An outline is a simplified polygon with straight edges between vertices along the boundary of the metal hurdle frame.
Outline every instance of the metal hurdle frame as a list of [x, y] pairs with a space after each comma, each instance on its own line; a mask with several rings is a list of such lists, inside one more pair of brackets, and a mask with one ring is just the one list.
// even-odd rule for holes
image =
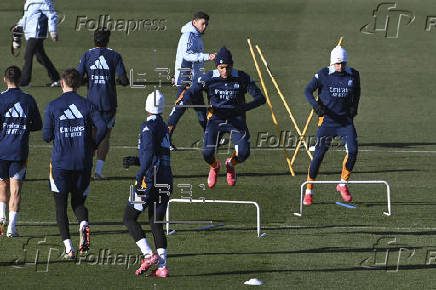
[[[169, 233], [169, 224], [171, 223], [169, 219], [170, 217], [170, 204], [175, 202], [180, 203], [214, 203], [235, 204], [250, 204], [255, 206], [256, 207], [257, 215], [257, 237], [260, 237], [261, 226], [260, 223], [260, 208], [257, 202], [251, 201], [238, 201], [220, 200], [216, 200], [196, 199], [192, 199], [189, 198], [185, 199], [170, 199], [168, 203], [166, 215], [166, 226], [167, 236]], [[172, 222], [175, 223], [181, 223], [179, 222]]]
[[386, 213], [384, 210], [383, 214], [387, 216], [391, 216], [391, 207], [390, 190], [390, 186], [386, 181], [380, 180], [375, 180], [371, 181], [307, 181], [301, 184], [300, 191], [300, 212], [294, 212], [294, 215], [297, 216], [301, 217], [303, 212], [303, 194], [304, 186], [308, 184], [384, 184], [386, 185], [387, 193], [387, 204], [388, 210]]

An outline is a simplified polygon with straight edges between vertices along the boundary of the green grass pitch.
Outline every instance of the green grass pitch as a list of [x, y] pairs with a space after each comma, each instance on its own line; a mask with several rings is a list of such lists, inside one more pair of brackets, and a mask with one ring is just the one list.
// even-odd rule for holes
[[[54, 6], [66, 17], [58, 27], [60, 42], [45, 41], [46, 51], [57, 68], [77, 67], [81, 55], [93, 46], [92, 33], [85, 29], [75, 30], [77, 18], [81, 16], [96, 19], [101, 15], [109, 15], [113, 19], [162, 19], [164, 28], [157, 31], [113, 32], [109, 46], [122, 54], [127, 70], [146, 74], [147, 81], [159, 81], [155, 67], [169, 67], [172, 74], [180, 29], [198, 9], [210, 13], [211, 19], [204, 40], [205, 52], [217, 51], [224, 44], [232, 51], [236, 68], [246, 71], [260, 84], [246, 41], [247, 37], [260, 46], [301, 128], [305, 122], [310, 108], [304, 97], [303, 90], [315, 72], [328, 63], [331, 50], [342, 35], [349, 55], [349, 65], [360, 71], [362, 91], [359, 113], [355, 120], [359, 141], [359, 155], [351, 180], [387, 180], [392, 188], [392, 217], [385, 216], [386, 194], [383, 185], [350, 185], [356, 208], [350, 209], [336, 205], [341, 199], [332, 184], [315, 186], [313, 206], [305, 208], [302, 218], [292, 214], [299, 209], [299, 187], [305, 180], [309, 159], [303, 150], [298, 156], [295, 167], [296, 177], [290, 177], [282, 150], [261, 150], [255, 147], [262, 132], [276, 135], [269, 110], [266, 105], [248, 113], [252, 152], [249, 160], [237, 167], [238, 183], [233, 189], [226, 185], [224, 173], [220, 176], [216, 188], [203, 190], [199, 184], [206, 184], [208, 167], [198, 150], [179, 151], [172, 154], [172, 166], [176, 184], [193, 184], [193, 198], [257, 201], [261, 207], [262, 232], [269, 234], [263, 238], [256, 238], [255, 208], [242, 205], [198, 204], [171, 204], [171, 218], [178, 220], [202, 220], [224, 225], [200, 232], [204, 224], [193, 225], [179, 224], [170, 225], [177, 233], [168, 237], [168, 265], [171, 276], [166, 279], [135, 277], [138, 249], [122, 223], [122, 215], [137, 168], [122, 169], [122, 157], [136, 154], [137, 133], [144, 118], [145, 97], [154, 88], [150, 84], [144, 89], [119, 87], [117, 121], [111, 140], [112, 145], [104, 171], [109, 180], [92, 182], [92, 190], [87, 202], [90, 214], [92, 247], [88, 255], [74, 263], [61, 261], [57, 256], [63, 249], [55, 222], [54, 201], [48, 187], [48, 167], [51, 149], [43, 142], [40, 131], [32, 134], [27, 180], [24, 185], [18, 229], [22, 237], [11, 239], [0, 237], [0, 279], [2, 287], [27, 288], [123, 289], [128, 288], [157, 289], [239, 289], [247, 287], [243, 282], [253, 277], [264, 281], [263, 289], [427, 289], [435, 287], [436, 243], [434, 177], [436, 145], [434, 123], [436, 100], [434, 53], [436, 27], [432, 26], [432, 15], [436, 15], [435, 1], [398, 0], [395, 7], [385, 7], [376, 13], [378, 24], [389, 18], [388, 32], [360, 30], [367, 24], [374, 23], [373, 12], [382, 1], [345, 0], [241, 1], [171, 1], [57, 0]], [[0, 6], [0, 71], [13, 64], [23, 66], [23, 56], [15, 58], [9, 54], [10, 36], [8, 29], [22, 14], [22, 1], [1, 1]], [[45, 70], [34, 60], [32, 87], [26, 90], [36, 98], [42, 114], [47, 103], [61, 94], [60, 89], [50, 89], [43, 86], [48, 80]], [[174, 136], [175, 145], [189, 147], [203, 136], [193, 111], [189, 110], [181, 120]], [[342, 146], [328, 151], [317, 180], [338, 180], [344, 154]], [[262, 64], [263, 76], [282, 130], [295, 131], [284, 107]], [[176, 88], [164, 85], [161, 89], [169, 103], [175, 98]], [[73, 213], [69, 210], [73, 243], [77, 247], [78, 235]], [[141, 217], [148, 237], [152, 239], [145, 217]], [[219, 151], [218, 157], [222, 162], [230, 153]], [[176, 187], [172, 197], [181, 198], [180, 189]], [[314, 120], [308, 134], [315, 135], [316, 128]], [[210, 62], [206, 64], [208, 70], [214, 68]], [[85, 87], [79, 93], [86, 95]]]

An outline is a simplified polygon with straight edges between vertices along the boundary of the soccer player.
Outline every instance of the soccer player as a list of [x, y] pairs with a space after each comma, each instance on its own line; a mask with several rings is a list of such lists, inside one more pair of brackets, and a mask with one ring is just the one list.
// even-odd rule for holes
[[[193, 20], [184, 25], [181, 30], [181, 36], [178, 44], [175, 65], [175, 85], [178, 87], [175, 104], [178, 105], [185, 105], [182, 100], [184, 92], [190, 87], [191, 83], [196, 81], [199, 77], [203, 75], [204, 63], [206, 61], [215, 59], [215, 54], [211, 54], [203, 53], [203, 43], [201, 37], [205, 32], [209, 22], [209, 15], [203, 12], [198, 12], [194, 15]], [[174, 107], [168, 119], [168, 127], [171, 137], [179, 120], [186, 110], [186, 107]], [[207, 107], [194, 107], [198, 115], [198, 120], [204, 131], [206, 124], [206, 115]], [[196, 97], [193, 105], [205, 105], [202, 95]], [[171, 149], [173, 152], [177, 148], [171, 143]]]
[[[333, 139], [338, 136], [345, 143], [346, 155], [342, 167], [341, 181], [346, 182], [349, 178], [357, 157], [358, 148], [357, 139], [357, 134], [354, 126], [353, 119], [357, 114], [358, 105], [360, 97], [360, 81], [359, 72], [351, 67], [347, 66], [347, 52], [341, 46], [337, 46], [331, 52], [330, 66], [322, 69], [314, 76], [312, 80], [307, 86], [305, 90], [305, 96], [319, 117], [318, 128], [314, 155], [308, 171], [307, 181], [314, 181], [317, 176], [321, 162]], [[344, 201], [348, 202], [353, 199], [345, 183], [341, 183], [337, 185], [336, 189], [341, 195]], [[313, 184], [307, 184], [306, 192], [303, 203], [305, 205], [312, 205], [312, 196]], [[318, 102], [314, 99], [313, 92], [318, 89], [319, 97]]]
[[[161, 116], [165, 102], [164, 97], [157, 89], [156, 91], [148, 95], [146, 102], [146, 121], [142, 124], [138, 142], [139, 154], [140, 168], [136, 176], [136, 182], [134, 199], [129, 201], [126, 207], [123, 221], [129, 232], [140, 249], [144, 257], [141, 261], [140, 267], [136, 272], [136, 276], [145, 273], [152, 265], [157, 264], [157, 268], [151, 272], [150, 276], [164, 277], [168, 276], [168, 271], [166, 266], [167, 246], [167, 240], [163, 228], [163, 219], [165, 215], [169, 199], [173, 186], [173, 178], [170, 163], [169, 134], [168, 129]], [[152, 249], [146, 240], [145, 235], [140, 225], [137, 221], [138, 217], [148, 206], [148, 217], [154, 239], [157, 254], [153, 253]], [[144, 202], [140, 205], [138, 202]]]
[[[89, 79], [87, 97], [97, 108], [107, 124], [107, 133], [103, 140], [98, 147], [97, 152], [97, 159], [95, 168], [94, 179], [105, 179], [102, 171], [109, 149], [109, 140], [111, 131], [115, 124], [115, 117], [117, 105], [117, 99], [116, 82], [124, 86], [128, 85], [129, 81], [126, 75], [126, 71], [120, 54], [107, 47], [110, 37], [110, 30], [103, 28], [98, 28], [94, 34], [94, 42], [96, 47], [83, 54], [78, 69], [82, 77], [86, 74]], [[115, 72], [119, 78], [115, 80]]]
[[[21, 91], [18, 86], [21, 74], [20, 68], [14, 66], [10, 66], [5, 70], [4, 81], [8, 89], [0, 95], [0, 120], [3, 125], [0, 134], [0, 235], [4, 234], [4, 228], [6, 225], [6, 204], [9, 198], [9, 224], [7, 231], [7, 237], [14, 237], [18, 235], [15, 227], [18, 215], [20, 205], [22, 184], [26, 173], [26, 167], [29, 149], [29, 139], [30, 131], [34, 131], [41, 130], [42, 124], [40, 113], [37, 105], [33, 97]], [[10, 194], [10, 199], [9, 197], [8, 190]]]
[[[227, 171], [227, 184], [233, 187], [236, 183], [236, 178], [235, 165], [244, 162], [248, 157], [250, 153], [249, 142], [250, 144], [250, 135], [247, 126], [245, 112], [264, 104], [266, 100], [259, 89], [249, 75], [242, 71], [233, 68], [232, 54], [226, 47], [222, 47], [216, 56], [215, 61], [217, 69], [209, 72], [203, 76], [191, 87], [185, 92], [182, 101], [187, 104], [192, 104], [195, 98], [200, 95], [201, 91], [207, 92], [210, 105], [202, 150], [204, 159], [210, 166], [208, 181], [208, 185], [211, 189], [215, 186], [221, 165], [215, 154], [217, 149], [219, 136], [223, 133], [229, 133], [232, 140], [235, 145], [235, 151], [230, 159], [229, 157], [225, 163]], [[254, 100], [250, 102], [246, 103], [245, 96], [247, 92], [253, 96]]]
[[57, 28], [57, 22], [58, 16], [55, 10], [52, 0], [26, 0], [24, 6], [24, 15], [18, 22], [14, 29], [19, 28], [19, 31], [23, 31], [27, 42], [26, 49], [24, 57], [25, 61], [20, 82], [20, 87], [24, 88], [30, 86], [32, 70], [33, 57], [36, 53], [37, 61], [46, 68], [51, 82], [46, 85], [52, 87], [58, 87], [60, 84], [60, 78], [58, 72], [48, 57], [44, 49], [43, 42], [47, 37], [48, 33], [53, 41], [58, 41]]
[[[77, 256], [70, 237], [67, 209], [68, 193], [71, 193], [71, 206], [80, 224], [79, 229], [80, 239], [79, 252], [84, 254], [90, 247], [90, 231], [88, 223], [88, 210], [84, 204], [90, 190], [90, 183], [93, 151], [103, 138], [106, 132], [106, 124], [95, 106], [88, 100], [80, 96], [76, 92], [81, 82], [81, 76], [75, 68], [65, 70], [62, 74], [61, 85], [63, 91], [62, 95], [48, 104], [46, 108], [43, 132], [43, 139], [47, 142], [53, 141], [53, 148], [50, 166], [50, 173], [49, 177], [51, 190], [54, 197], [56, 209], [56, 218], [61, 237], [65, 247], [64, 259], [73, 260]], [[94, 140], [92, 132], [93, 125], [98, 129]]]

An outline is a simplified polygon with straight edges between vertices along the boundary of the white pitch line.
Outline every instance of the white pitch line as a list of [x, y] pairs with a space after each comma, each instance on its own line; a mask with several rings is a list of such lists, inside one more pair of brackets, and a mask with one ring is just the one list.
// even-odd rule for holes
[[[379, 152], [396, 153], [436, 153], [436, 151], [428, 150], [380, 150], [362, 149], [357, 150], [360, 152]], [[341, 150], [335, 150], [338, 151], [343, 151]]]
[[[436, 230], [436, 228], [430, 227], [393, 227], [371, 226], [335, 226], [322, 228], [322, 226], [319, 227], [315, 226], [294, 226], [291, 225], [287, 226], [279, 226], [274, 228], [293, 229], [315, 229], [319, 230], [340, 229], [368, 229], [389, 230], [409, 230], [421, 231], [425, 230], [428, 231], [432, 231]], [[271, 227], [265, 226], [265, 228], [269, 228]]]
[[[370, 229], [387, 230], [422, 231], [435, 231], [436, 229], [435, 227], [396, 227], [374, 226], [331, 226], [333, 227], [326, 226], [324, 229], [322, 226], [316, 227], [318, 226], [302, 226], [294, 225], [272, 226], [264, 225], [263, 229], [264, 228], [271, 229], [314, 229], [319, 230], [342, 229]], [[57, 226], [56, 222], [52, 221], [20, 221], [16, 224], [19, 226], [34, 225], [38, 225]], [[113, 224], [107, 225], [98, 225], [98, 221], [94, 226], [117, 226]], [[78, 223], [70, 222], [70, 225], [78, 225]], [[108, 223], [117, 223], [116, 221]]]
[[[389, 153], [413, 153], [436, 154], [436, 150], [384, 150], [364, 149], [359, 149], [359, 152], [366, 152]], [[283, 150], [281, 146], [280, 148], [250, 148], [250, 150], [255, 151], [279, 151]], [[118, 149], [136, 149], [139, 147], [135, 146], [113, 145], [111, 145], [111, 148]], [[190, 147], [178, 147], [178, 149], [185, 151], [199, 151], [203, 148]], [[52, 148], [52, 145], [30, 145], [31, 148]], [[329, 151], [345, 152], [345, 150], [331, 150]], [[295, 148], [286, 148], [290, 151], [295, 151]], [[226, 148], [223, 147], [222, 149], [224, 152]], [[219, 155], [219, 150], [218, 153]]]
[[[384, 150], [364, 149], [359, 149], [359, 152], [370, 152], [391, 153], [431, 153], [435, 154], [436, 150], [432, 151], [433, 150]], [[250, 150], [255, 151], [281, 151], [284, 149], [281, 147], [279, 148], [250, 148]], [[176, 147], [181, 150], [192, 151], [199, 151], [203, 148], [188, 147]], [[345, 150], [331, 150], [330, 148], [330, 151], [343, 152], [345, 152]], [[295, 151], [295, 148], [285, 148], [290, 151]], [[224, 152], [226, 148], [223, 147], [222, 149]], [[218, 153], [219, 155], [219, 150]]]
[[[43, 225], [52, 226], [50, 225], [56, 226], [57, 224], [56, 222], [50, 221], [18, 221], [17, 224], [18, 226], [35, 225]], [[70, 225], [76, 223], [69, 223]]]

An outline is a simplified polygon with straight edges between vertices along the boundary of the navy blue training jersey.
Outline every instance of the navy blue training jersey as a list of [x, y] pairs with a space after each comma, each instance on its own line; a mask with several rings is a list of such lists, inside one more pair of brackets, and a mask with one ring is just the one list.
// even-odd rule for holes
[[17, 88], [11, 88], [0, 94], [0, 117], [2, 124], [2, 129], [0, 133], [0, 160], [17, 161], [23, 161], [27, 160], [29, 149], [29, 139], [30, 131], [36, 131], [42, 129], [42, 123], [40, 113], [37, 105], [33, 97], [23, 92]]
[[[49, 103], [46, 108], [43, 132], [43, 139], [47, 142], [54, 140], [52, 155], [52, 165], [54, 167], [66, 170], [82, 170], [92, 167], [92, 152], [105, 136], [106, 132], [106, 125], [100, 113], [91, 102], [74, 92], [67, 92]], [[92, 127], [97, 127], [97, 132], [95, 141], [92, 136]]]
[[[218, 70], [214, 70], [207, 73], [198, 79], [198, 81], [193, 84], [191, 88], [184, 93], [183, 100], [184, 104], [190, 104], [197, 93], [203, 90], [207, 92], [209, 102], [213, 114], [219, 117], [226, 118], [242, 115], [246, 111], [253, 109], [265, 103], [266, 99], [249, 75], [242, 71], [233, 69], [231, 74], [232, 75], [225, 79], [221, 78]], [[247, 92], [253, 96], [254, 100], [246, 104], [245, 95]], [[197, 94], [200, 96], [203, 94]]]
[[305, 89], [305, 95], [310, 104], [314, 107], [318, 104], [317, 103], [313, 95], [314, 90], [318, 90], [319, 100], [326, 108], [323, 122], [333, 126], [342, 126], [354, 123], [353, 122], [352, 117], [349, 116], [349, 111], [350, 107], [354, 107], [356, 113], [360, 97], [360, 81], [359, 72], [350, 67], [346, 67], [345, 71], [341, 72], [336, 72], [333, 66], [322, 68], [312, 79]]
[[125, 76], [126, 74], [125, 68], [120, 54], [109, 48], [93, 48], [84, 53], [80, 61], [78, 70], [82, 76], [86, 73], [89, 79], [87, 98], [96, 106], [99, 111], [114, 111], [117, 106], [117, 97], [115, 77], [115, 73], [119, 76]]
[[[159, 114], [147, 117], [147, 121], [142, 124], [138, 142], [140, 165], [140, 169], [137, 174], [136, 179], [139, 185], [141, 183], [143, 188], [153, 186], [154, 176], [154, 169], [156, 166], [156, 175], [172, 176], [170, 165], [170, 149], [169, 132], [167, 126]], [[164, 180], [169, 178], [157, 178], [157, 180], [163, 179]]]

